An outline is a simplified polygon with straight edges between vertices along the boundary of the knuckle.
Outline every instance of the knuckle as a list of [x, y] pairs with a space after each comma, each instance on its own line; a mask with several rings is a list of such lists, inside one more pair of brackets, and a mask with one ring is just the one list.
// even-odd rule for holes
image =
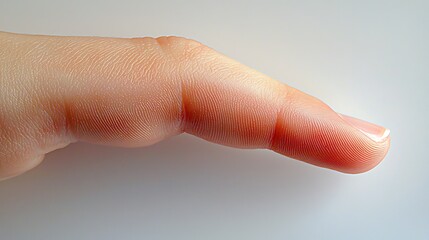
[[182, 37], [172, 36], [163, 36], [155, 39], [157, 43], [160, 47], [165, 52], [170, 55], [176, 60], [181, 62], [186, 61], [190, 61], [199, 60], [204, 57], [205, 54], [211, 52], [210, 48], [199, 42], [194, 40]]
[[[149, 37], [131, 39], [134, 45], [134, 49], [139, 49], [138, 53], [145, 52], [146, 57], [145, 58], [146, 66], [145, 70], [149, 73], [154, 73], [167, 72], [181, 74], [192, 74], [198, 71], [198, 69], [207, 69], [212, 70], [225, 67], [226, 62], [221, 60], [221, 55], [211, 48], [195, 40], [174, 36], [163, 36], [155, 38]], [[165, 71], [158, 71], [162, 69]]]

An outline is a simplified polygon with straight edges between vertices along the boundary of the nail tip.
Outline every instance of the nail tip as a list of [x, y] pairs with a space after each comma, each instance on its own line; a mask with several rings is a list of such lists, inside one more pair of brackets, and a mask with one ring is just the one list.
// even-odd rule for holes
[[390, 135], [390, 131], [391, 133], [390, 129], [386, 128], [384, 133], [383, 134], [381, 138], [383, 141], [387, 139]]
[[383, 142], [388, 139], [388, 138], [390, 134], [390, 129], [384, 127], [359, 119], [342, 114], [339, 114], [340, 117], [347, 122], [352, 126], [357, 129], [368, 137], [372, 140], [376, 142]]
[[376, 142], [383, 142], [388, 139], [388, 138], [390, 135], [390, 129], [388, 129], [386, 128], [383, 133], [383, 134], [378, 135], [369, 133], [361, 130], [361, 132], [362, 132]]

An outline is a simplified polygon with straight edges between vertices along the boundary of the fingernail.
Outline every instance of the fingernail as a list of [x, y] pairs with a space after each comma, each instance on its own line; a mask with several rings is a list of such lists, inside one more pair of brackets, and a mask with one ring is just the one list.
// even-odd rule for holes
[[339, 114], [341, 118], [343, 118], [346, 122], [359, 130], [370, 138], [376, 142], [382, 142], [387, 139], [390, 133], [390, 130], [381, 126], [371, 123], [355, 118], [346, 115], [340, 114]]

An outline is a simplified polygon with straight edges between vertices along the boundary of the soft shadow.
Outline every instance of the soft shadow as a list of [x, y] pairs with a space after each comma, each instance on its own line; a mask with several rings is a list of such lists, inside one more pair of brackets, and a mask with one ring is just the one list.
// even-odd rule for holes
[[56, 151], [48, 155], [43, 163], [35, 169], [19, 177], [0, 183], [1, 207], [2, 216], [19, 219], [18, 214], [28, 215], [28, 210], [36, 217], [61, 213], [68, 217], [72, 211], [85, 221], [85, 214], [94, 215], [119, 218], [134, 219], [151, 218], [151, 224], [168, 221], [174, 226], [185, 219], [190, 224], [216, 217], [256, 218], [262, 214], [281, 216], [292, 220], [306, 213], [310, 213], [313, 208], [322, 206], [332, 192], [339, 188], [339, 181], [344, 175], [296, 161], [266, 150], [243, 150], [215, 145], [188, 135], [182, 135], [149, 147], [132, 149], [116, 148], [79, 143]]

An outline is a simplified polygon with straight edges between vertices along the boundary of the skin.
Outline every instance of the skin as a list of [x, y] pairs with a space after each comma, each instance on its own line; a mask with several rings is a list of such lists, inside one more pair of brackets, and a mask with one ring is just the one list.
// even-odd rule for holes
[[39, 164], [46, 153], [78, 141], [129, 147], [147, 146], [185, 132], [215, 143], [241, 148], [263, 148], [319, 166], [349, 173], [358, 173], [366, 171], [377, 165], [387, 153], [390, 142], [389, 136], [379, 141], [373, 140], [318, 99], [277, 81], [235, 61], [196, 41], [178, 37], [140, 38], [127, 39], [90, 37], [68, 37], [25, 35], [0, 32], [0, 179], [5, 179], [23, 173]]

